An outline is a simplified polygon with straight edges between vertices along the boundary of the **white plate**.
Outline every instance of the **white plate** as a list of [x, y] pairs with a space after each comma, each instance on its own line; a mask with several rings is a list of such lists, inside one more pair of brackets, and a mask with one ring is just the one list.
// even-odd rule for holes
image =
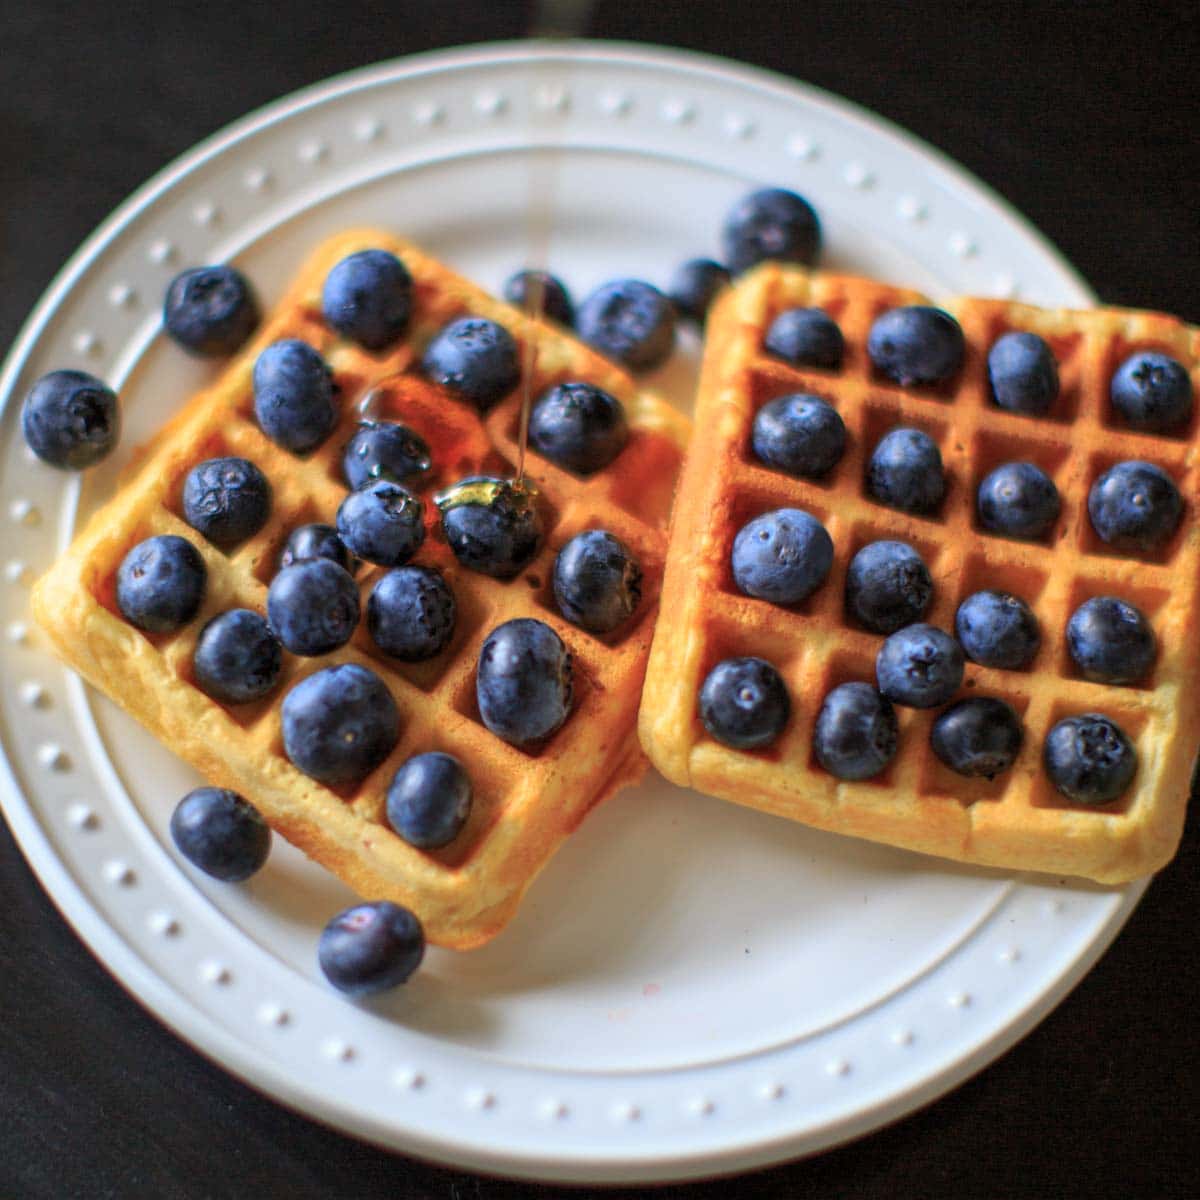
[[[378, 1143], [465, 1166], [556, 1180], [653, 1180], [740, 1169], [819, 1149], [876, 1127], [933, 1098], [997, 1055], [1050, 1010], [1109, 943], [1141, 893], [974, 870], [808, 830], [656, 782], [626, 792], [591, 816], [534, 886], [516, 922], [489, 947], [466, 956], [434, 951], [410, 987], [376, 1003], [353, 1005], [323, 984], [313, 960], [317, 930], [351, 895], [285, 844], [248, 886], [220, 886], [180, 864], [165, 831], [172, 804], [196, 780], [131, 721], [55, 664], [27, 622], [28, 581], [49, 564], [139, 442], [216, 369], [188, 361], [159, 335], [156, 310], [166, 282], [179, 267], [234, 256], [272, 302], [295, 263], [319, 238], [350, 223], [378, 223], [409, 235], [491, 287], [527, 258], [530, 187], [554, 216], [549, 259], [578, 293], [616, 273], [662, 281], [683, 257], [712, 252], [723, 213], [753, 183], [794, 186], [818, 206], [829, 238], [825, 262], [946, 292], [1016, 293], [1036, 301], [1090, 303], [1089, 291], [1036, 232], [960, 171], [912, 139], [824, 94], [729, 64], [677, 53], [580, 43], [490, 47], [407, 59], [350, 75], [274, 105], [196, 149], [136, 194], [81, 249], [46, 295], [15, 347], [0, 385], [8, 401], [0, 446], [4, 565], [0, 589], [4, 809], [26, 853], [56, 903], [106, 965], [152, 1012], [228, 1070], [299, 1110]], [[118, 456], [79, 485], [30, 459], [16, 429], [18, 400], [38, 374], [65, 365], [96, 371], [122, 389], [128, 426]], [[696, 355], [694, 342], [658, 380], [681, 404], [687, 402]]]

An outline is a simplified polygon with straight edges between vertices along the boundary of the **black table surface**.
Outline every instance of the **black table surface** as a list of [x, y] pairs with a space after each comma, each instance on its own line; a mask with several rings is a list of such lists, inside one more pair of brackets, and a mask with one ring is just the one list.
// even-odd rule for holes
[[[1063, 250], [1105, 301], [1172, 311], [1200, 324], [1199, 14], [1193, 2], [1135, 5], [784, 3], [761, 0], [743, 10], [719, 0], [663, 0], [635, 5], [599, 0], [588, 15], [586, 34], [717, 52], [820, 85], [886, 115], [950, 154], [1016, 205]], [[559, 1189], [478, 1177], [382, 1152], [292, 1114], [219, 1070], [162, 1027], [115, 983], [63, 922], [0, 826], [0, 1196], [29, 1197], [504, 1197], [558, 1194]], [[57, 268], [100, 220], [138, 184], [196, 141], [258, 105], [334, 73], [403, 53], [525, 35], [533, 6], [482, 2], [363, 4], [314, 0], [297, 7], [240, 3], [87, 5], [0, 0], [0, 347], [7, 345]], [[1193, 812], [1179, 857], [1155, 880], [1121, 936], [1084, 981], [1018, 1046], [944, 1099], [871, 1136], [820, 1156], [721, 1182], [681, 1185], [683, 1196], [1022, 1196], [1200, 1196], [1200, 1028], [1195, 957], [1200, 841]]]

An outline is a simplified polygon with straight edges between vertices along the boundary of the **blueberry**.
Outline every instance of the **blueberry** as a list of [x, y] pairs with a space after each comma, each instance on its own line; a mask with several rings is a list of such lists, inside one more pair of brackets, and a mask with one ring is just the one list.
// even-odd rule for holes
[[327, 559], [335, 563], [351, 574], [356, 570], [356, 563], [354, 558], [341, 540], [333, 526], [320, 523], [311, 523], [294, 528], [288, 536], [279, 559], [279, 567], [284, 568], [306, 560], [318, 558]]
[[1167, 433], [1180, 430], [1190, 420], [1193, 404], [1193, 391], [1191, 379], [1181, 363], [1166, 354], [1144, 351], [1130, 356], [1119, 366], [1111, 381], [1110, 394], [1113, 407], [1132, 428], [1146, 432]]
[[593, 384], [582, 382], [564, 382], [556, 385], [539, 397], [531, 411], [528, 431], [529, 445], [556, 464], [577, 474], [587, 476], [609, 465], [622, 450], [628, 438], [628, 427], [623, 407], [617, 399]]
[[989, 697], [976, 697], [960, 701], [942, 712], [933, 723], [930, 736], [932, 748], [939, 759], [952, 770], [964, 776], [992, 778], [1010, 768], [1019, 753], [1023, 740], [1023, 730], [1020, 718], [1012, 706], [1002, 700]]
[[205, 461], [192, 468], [185, 479], [182, 494], [183, 515], [188, 524], [217, 546], [228, 548], [251, 537], [263, 527], [271, 512], [272, 488], [266, 477], [254, 463], [240, 457], [224, 457]]
[[603, 354], [632, 369], [644, 370], [659, 366], [672, 352], [675, 335], [675, 311], [671, 302], [657, 289], [648, 283], [634, 279], [619, 279], [601, 285], [584, 300], [576, 314], [576, 327], [580, 337]]
[[835, 321], [818, 307], [788, 309], [780, 313], [770, 325], [764, 339], [764, 349], [769, 353], [795, 366], [838, 369], [842, 366], [845, 348], [843, 335]]
[[359, 782], [384, 760], [395, 746], [399, 735], [399, 714], [394, 700], [380, 677], [362, 665], [347, 663], [324, 668], [301, 680], [285, 696], [281, 711], [284, 748], [288, 759], [301, 771], [320, 782], [334, 784]]
[[1038, 335], [1026, 332], [1010, 332], [999, 338], [988, 353], [988, 376], [992, 401], [1006, 411], [1040, 416], [1048, 411], [1059, 393], [1059, 379], [1056, 361], [1048, 344]]
[[282, 652], [280, 643], [262, 615], [246, 609], [231, 609], [209, 620], [202, 630], [194, 653], [193, 672], [197, 686], [214, 699], [229, 704], [241, 704], [260, 699], [270, 693], [277, 684], [282, 666]]
[[429, 446], [419, 435], [401, 423], [363, 421], [343, 452], [343, 474], [350, 489], [355, 490], [374, 479], [386, 479], [400, 483], [418, 481], [430, 469], [432, 462]]
[[517, 344], [507, 329], [490, 320], [477, 317], [462, 317], [448, 324], [430, 342], [421, 360], [422, 371], [433, 382], [446, 388], [484, 413], [515, 388], [520, 378]]
[[922, 618], [932, 598], [933, 584], [929, 571], [918, 552], [905, 543], [894, 541], [876, 541], [865, 546], [855, 554], [848, 568], [845, 589], [845, 605], [847, 612], [873, 633], [889, 634]]
[[1183, 502], [1176, 485], [1165, 472], [1153, 464], [1136, 460], [1119, 462], [1102, 474], [1093, 484], [1088, 497], [1088, 511], [1095, 532], [1104, 541], [1118, 550], [1130, 552], [1152, 552], [1160, 548], [1173, 536], [1182, 515]]
[[929, 435], [917, 429], [901, 427], [892, 430], [882, 438], [876, 446], [867, 465], [866, 478], [867, 489], [875, 500], [889, 507], [917, 515], [927, 515], [937, 512], [945, 493], [945, 478], [942, 460], [938, 446]]
[[737, 657], [720, 661], [709, 673], [702, 684], [699, 695], [699, 711], [701, 720], [710, 735], [727, 746], [742, 750], [761, 748], [775, 741], [786, 726], [791, 710], [790, 698], [784, 681], [774, 666], [758, 657]]
[[641, 600], [643, 574], [637, 559], [623, 543], [606, 531], [595, 529], [579, 533], [564, 545], [557, 555], [553, 573], [553, 591], [559, 611], [571, 622], [590, 632], [604, 634], [612, 632], [629, 620]]
[[799, 263], [810, 267], [815, 263], [821, 244], [821, 231], [818, 217], [809, 203], [797, 194], [783, 189], [768, 188], [755, 191], [738, 202], [727, 216], [722, 232], [723, 256], [733, 274], [738, 275], [764, 260]]
[[534, 494], [529, 488], [517, 486], [510, 480], [478, 476], [467, 478], [443, 492], [435, 499], [441, 513], [444, 534], [451, 549], [460, 563], [469, 569], [501, 579], [510, 579], [520, 572], [541, 546], [543, 529]]
[[825, 527], [815, 518], [802, 510], [787, 508], [767, 512], [747, 522], [736, 535], [731, 556], [732, 573], [737, 587], [745, 594], [781, 605], [797, 604], [818, 588], [827, 577], [833, 563], [833, 542]]
[[349, 494], [339, 507], [336, 518], [338, 534], [349, 550], [360, 558], [379, 565], [396, 566], [408, 561], [423, 543], [425, 535], [423, 502], [402, 486], [387, 480], [376, 480]]
[[1117, 798], [1126, 790], [1136, 773], [1138, 756], [1133, 744], [1120, 726], [1102, 714], [1089, 713], [1060, 720], [1047, 735], [1043, 749], [1043, 762], [1050, 780], [1058, 791], [1077, 803], [1088, 805], [1106, 804]]
[[835, 687], [826, 695], [814, 727], [813, 748], [820, 765], [839, 779], [854, 781], [864, 780], [879, 774], [894, 758], [898, 745], [898, 724], [893, 706], [885, 696], [865, 682], [848, 682]]
[[1057, 488], [1046, 473], [1030, 462], [1013, 462], [1001, 465], [987, 475], [979, 486], [977, 494], [977, 512], [980, 524], [986, 530], [1006, 537], [1040, 541], [1048, 535], [1058, 518], [1061, 506]]
[[914, 623], [890, 635], [879, 650], [876, 661], [877, 682], [880, 692], [892, 702], [916, 708], [931, 708], [946, 703], [961, 686], [964, 672], [964, 654], [958, 643], [948, 634], [930, 624]]
[[176, 535], [158, 535], [145, 540], [134, 547], [126, 554], [117, 572], [116, 601], [123, 616], [135, 626], [152, 633], [171, 633], [181, 628], [195, 617], [203, 601], [207, 582], [207, 570], [202, 556], [191, 542]]
[[421, 849], [437, 849], [449, 844], [461, 831], [470, 813], [472, 796], [470, 780], [460, 762], [447, 753], [429, 752], [414, 756], [400, 766], [387, 791], [386, 812], [389, 825], [405, 841]]
[[217, 787], [201, 787], [190, 792], [181, 799], [170, 818], [170, 833], [177, 848], [188, 861], [211, 877], [227, 882], [241, 882], [256, 873], [267, 860], [271, 844], [271, 830], [256, 808], [235, 792]]
[[536, 312], [549, 318], [568, 328], [574, 324], [574, 307], [567, 290], [560, 280], [549, 272], [534, 270], [519, 270], [505, 281], [502, 294], [505, 300], [527, 312]]
[[968, 658], [984, 666], [1014, 670], [1023, 669], [1033, 660], [1040, 646], [1040, 633], [1037, 619], [1027, 604], [1014, 595], [999, 590], [984, 590], [968, 596], [958, 608], [955, 625], [956, 636]]
[[22, 410], [22, 431], [27, 444], [40, 459], [56, 468], [78, 470], [95, 465], [111, 452], [119, 438], [120, 416], [116, 394], [100, 380], [82, 371], [61, 370], [51, 372], [37, 380], [25, 398]]
[[423, 929], [417, 917], [407, 909], [387, 900], [358, 905], [339, 913], [323, 929], [318, 942], [318, 962], [327, 980], [340, 991], [355, 996], [363, 996], [385, 991], [405, 983], [418, 968], [424, 956], [425, 942]]
[[817, 479], [827, 474], [841, 459], [846, 445], [846, 426], [837, 411], [819, 397], [803, 393], [780, 396], [764, 405], [755, 416], [752, 432], [752, 448], [757, 458], [766, 464], [796, 477]]
[[252, 334], [261, 317], [256, 297], [246, 278], [232, 266], [220, 265], [189, 269], [176, 276], [169, 285], [164, 299], [163, 320], [166, 331], [177, 344], [192, 354], [207, 357], [227, 356], [238, 350]]
[[379, 579], [369, 596], [367, 608], [367, 628], [375, 644], [388, 655], [409, 662], [421, 661], [436, 655], [447, 645], [454, 631], [456, 619], [456, 602], [452, 591], [439, 571], [429, 567], [409, 565], [390, 570]]
[[480, 651], [477, 670], [476, 693], [480, 715], [486, 727], [499, 737], [515, 746], [523, 746], [543, 740], [560, 728], [570, 713], [573, 695], [573, 673], [571, 656], [558, 634], [543, 622], [530, 618], [517, 618], [500, 625], [489, 634]]
[[667, 289], [667, 294], [680, 316], [703, 325], [708, 311], [717, 294], [730, 282], [729, 270], [709, 258], [696, 258], [684, 262], [674, 271]]
[[270, 584], [267, 601], [267, 613], [270, 626], [285, 648], [299, 656], [316, 656], [328, 653], [344, 645], [353, 633], [360, 615], [359, 591], [353, 579], [343, 568], [328, 559], [315, 558], [302, 561], [279, 571]]
[[868, 336], [867, 349], [870, 360], [878, 371], [903, 386], [932, 385], [946, 382], [958, 373], [963, 363], [965, 348], [963, 332], [956, 320], [946, 312], [930, 306], [913, 305], [891, 309], [875, 319]]
[[257, 421], [268, 438], [292, 453], [304, 454], [313, 450], [329, 436], [337, 421], [332, 372], [319, 353], [306, 343], [297, 339], [282, 339], [267, 346], [257, 358], [253, 371], [254, 408]]
[[413, 288], [412, 279], [405, 265], [392, 254], [380, 249], [368, 249], [351, 254], [337, 263], [328, 273], [322, 290], [322, 310], [326, 322], [341, 335], [372, 351], [380, 351], [391, 345], [403, 334], [411, 313]]
[[1145, 615], [1135, 606], [1112, 596], [1091, 598], [1077, 608], [1069, 620], [1066, 633], [1068, 650], [1073, 661], [1086, 678], [1104, 683], [1123, 684], [1136, 682], [1147, 675], [1157, 655], [1157, 639]]

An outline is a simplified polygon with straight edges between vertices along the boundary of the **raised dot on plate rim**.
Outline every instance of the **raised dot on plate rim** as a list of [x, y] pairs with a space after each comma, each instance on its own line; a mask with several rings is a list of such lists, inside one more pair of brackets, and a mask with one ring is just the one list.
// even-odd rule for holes
[[565, 113], [570, 105], [570, 95], [566, 88], [558, 85], [543, 85], [536, 90], [535, 97], [535, 102], [540, 109], [557, 113]]
[[920, 221], [924, 219], [928, 211], [926, 205], [917, 197], [910, 195], [905, 195], [900, 197], [897, 203], [897, 211], [901, 218], [910, 221]]
[[606, 92], [599, 97], [599, 104], [602, 110], [612, 116], [621, 116], [630, 112], [633, 103], [632, 98], [625, 92]]
[[775, 1081], [763, 1084], [759, 1089], [759, 1094], [765, 1100], [769, 1100], [774, 1101], [782, 1099], [786, 1093], [786, 1089], [782, 1083]]
[[135, 882], [136, 878], [134, 871], [128, 864], [121, 860], [112, 860], [105, 864], [104, 869], [105, 878], [112, 884], [120, 886], [130, 886]]
[[540, 1114], [546, 1119], [559, 1120], [566, 1118], [570, 1111], [566, 1103], [557, 1099], [549, 1098], [541, 1102], [539, 1109]]
[[912, 1030], [906, 1029], [901, 1029], [894, 1032], [891, 1037], [892, 1042], [896, 1045], [905, 1047], [910, 1046], [915, 1042], [915, 1036]]
[[412, 114], [414, 122], [419, 126], [428, 127], [439, 123], [445, 118], [445, 110], [443, 106], [435, 102], [422, 102], [415, 106]]
[[30, 570], [27, 564], [22, 560], [14, 559], [8, 562], [5, 567], [5, 577], [11, 584], [19, 584], [27, 581], [30, 576]]
[[38, 748], [37, 757], [42, 765], [53, 770], [64, 771], [70, 766], [70, 759], [66, 752], [58, 743], [48, 742], [43, 744]]
[[999, 961], [1006, 964], [1012, 964], [1019, 960], [1021, 956], [1021, 952], [1019, 948], [1014, 946], [1006, 946], [999, 951], [998, 956]]
[[635, 1103], [627, 1101], [619, 1101], [612, 1106], [612, 1115], [615, 1119], [628, 1122], [632, 1122], [640, 1120], [643, 1114], [640, 1106]]
[[21, 683], [18, 693], [21, 702], [29, 708], [42, 708], [47, 707], [50, 699], [49, 693], [45, 686], [36, 680], [29, 680]]
[[715, 1112], [716, 1106], [713, 1100], [707, 1097], [695, 1097], [689, 1101], [687, 1106], [690, 1112], [697, 1116], [710, 1116]]
[[307, 164], [314, 165], [323, 161], [329, 154], [329, 146], [322, 140], [308, 140], [299, 145], [297, 152], [300, 159]]
[[731, 137], [739, 139], [749, 139], [756, 130], [756, 125], [752, 120], [740, 114], [730, 113], [724, 118], [722, 124], [724, 131]]
[[397, 1086], [413, 1090], [419, 1090], [424, 1087], [427, 1081], [426, 1076], [420, 1071], [414, 1068], [405, 1066], [396, 1069], [392, 1076], [393, 1083]]
[[259, 1006], [258, 1013], [259, 1019], [262, 1023], [282, 1028], [290, 1023], [291, 1017], [289, 1012], [281, 1006], [272, 1002], [266, 1002]]
[[379, 118], [372, 116], [367, 116], [359, 120], [354, 127], [354, 135], [360, 141], [366, 143], [376, 141], [382, 134], [385, 127]]
[[248, 169], [243, 176], [243, 181], [247, 189], [255, 193], [261, 192], [267, 188], [271, 181], [271, 174], [265, 167], [255, 166]]
[[465, 1094], [465, 1101], [469, 1108], [479, 1111], [485, 1111], [493, 1109], [496, 1105], [497, 1099], [492, 1091], [481, 1088], [472, 1088]]
[[111, 304], [116, 307], [130, 307], [136, 299], [136, 293], [133, 287], [122, 281], [115, 284], [109, 289], [108, 296]]
[[93, 830], [99, 827], [99, 819], [96, 813], [87, 805], [83, 803], [75, 803], [68, 808], [66, 814], [68, 821], [75, 827], [82, 830]]
[[176, 249], [172, 243], [164, 239], [158, 239], [151, 244], [148, 251], [148, 256], [152, 262], [162, 265], [173, 260], [176, 254]]
[[953, 1007], [961, 1009], [969, 1007], [972, 1002], [972, 998], [970, 994], [964, 991], [957, 991], [948, 996], [948, 1003]]
[[831, 1060], [827, 1063], [825, 1069], [827, 1074], [834, 1077], [844, 1077], [850, 1074], [852, 1069], [850, 1062], [844, 1059], [839, 1058]]
[[491, 91], [487, 91], [477, 94], [472, 105], [478, 113], [489, 116], [498, 116], [506, 110], [508, 103], [506, 97], [499, 93]]
[[27, 644], [29, 637], [29, 628], [27, 623], [22, 621], [13, 621], [7, 626], [6, 634], [9, 641], [14, 644], [21, 645]]
[[223, 964], [212, 959], [201, 964], [200, 969], [201, 978], [207, 983], [218, 986], [225, 986], [232, 982], [232, 975], [229, 969]]
[[353, 1045], [343, 1039], [334, 1037], [326, 1040], [322, 1046], [322, 1050], [326, 1057], [333, 1061], [348, 1063], [356, 1059], [356, 1051]]
[[858, 189], [866, 189], [874, 183], [874, 174], [863, 164], [856, 162], [851, 162], [845, 166], [843, 176], [847, 184]]
[[947, 245], [951, 252], [958, 257], [965, 258], [974, 256], [977, 252], [978, 248], [973, 238], [965, 232], [957, 231], [950, 235]]
[[820, 151], [820, 146], [807, 135], [803, 134], [794, 134], [788, 140], [786, 146], [787, 153], [792, 157], [804, 161], [812, 161], [819, 157]]
[[180, 924], [170, 913], [163, 911], [155, 911], [150, 914], [147, 920], [148, 925], [153, 932], [163, 937], [173, 937], [178, 935], [180, 931]]
[[73, 338], [73, 345], [77, 352], [87, 355], [93, 355], [98, 354], [101, 348], [101, 343], [94, 333], [87, 331], [81, 331]]
[[194, 220], [203, 227], [207, 227], [216, 223], [219, 218], [219, 209], [212, 201], [201, 201], [193, 207], [193, 214]]
[[661, 113], [664, 119], [673, 124], [686, 124], [692, 121], [696, 115], [696, 107], [687, 101], [673, 98], [665, 101], [661, 108]]
[[20, 496], [9, 504], [9, 517], [16, 524], [33, 527], [40, 523], [41, 515], [40, 509], [29, 500]]

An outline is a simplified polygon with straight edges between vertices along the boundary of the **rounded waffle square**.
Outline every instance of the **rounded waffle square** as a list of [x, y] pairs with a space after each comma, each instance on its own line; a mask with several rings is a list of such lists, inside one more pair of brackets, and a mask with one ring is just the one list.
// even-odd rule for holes
[[[903, 389], [873, 371], [865, 349], [874, 318], [893, 306], [929, 302], [913, 291], [858, 278], [765, 265], [724, 295], [709, 316], [694, 435], [677, 500], [658, 624], [639, 721], [643, 745], [659, 770], [680, 784], [827, 829], [973, 863], [1124, 881], [1158, 869], [1173, 856], [1181, 833], [1200, 724], [1195, 683], [1200, 645], [1196, 625], [1200, 556], [1196, 416], [1178, 437], [1134, 433], [1111, 412], [1108, 384], [1117, 365], [1134, 350], [1153, 348], [1172, 354], [1200, 381], [1200, 332], [1162, 314], [1108, 309], [1072, 312], [969, 297], [942, 305], [961, 322], [967, 345], [964, 367], [950, 386]], [[821, 768], [812, 751], [813, 725], [826, 692], [849, 679], [874, 683], [874, 661], [882, 640], [846, 618], [843, 601], [846, 567], [857, 549], [880, 538], [906, 541], [921, 553], [934, 579], [934, 598], [925, 620], [950, 631], [961, 600], [986, 587], [1013, 592], [1032, 606], [1042, 630], [1041, 650], [1025, 671], [989, 669], [969, 662], [960, 696], [997, 696], [1011, 703], [1024, 723], [1024, 745], [1013, 768], [989, 781], [956, 775], [933, 754], [928, 736], [937, 712], [898, 707], [901, 747], [885, 772], [865, 782], [841, 782]], [[782, 607], [741, 594], [728, 563], [734, 537], [747, 520], [784, 505], [805, 509], [823, 521], [835, 544], [835, 567], [822, 587], [797, 607]], [[1122, 459], [1143, 459], [1161, 466], [1176, 482], [1186, 505], [1179, 531], [1161, 553], [1146, 557], [1122, 556], [1097, 538], [1086, 512], [1088, 489], [1101, 472]], [[698, 688], [716, 662], [741, 654], [761, 656], [781, 670], [793, 701], [790, 722], [775, 743], [759, 751], [734, 751], [708, 736], [696, 713]], [[1042, 765], [1043, 738], [1059, 719], [1087, 712], [1103, 712], [1123, 727], [1138, 749], [1138, 773], [1122, 798], [1098, 808], [1074, 804], [1053, 787]], [[1067, 619], [1084, 600], [1110, 593], [1136, 604], [1152, 622], [1160, 648], [1152, 674], [1135, 686], [1112, 686], [1084, 680], [1066, 652]], [[847, 427], [847, 452], [828, 477], [817, 481], [792, 478], [757, 460], [749, 446], [753, 419], [761, 405], [792, 391], [815, 393], [837, 408]], [[925, 430], [937, 442], [946, 468], [947, 493], [936, 517], [917, 517], [879, 505], [864, 489], [865, 462], [881, 436], [901, 424]], [[974, 497], [981, 479], [1000, 463], [1032, 460], [1056, 482], [1063, 510], [1046, 542], [1021, 542], [989, 534], [976, 523]], [[1047, 415], [1036, 417], [1002, 411], [990, 399], [985, 358], [996, 338], [1014, 329], [1045, 337], [1058, 361], [1062, 391]], [[825, 309], [843, 329], [847, 351], [842, 369], [794, 368], [763, 351], [764, 334], [780, 311], [809, 305]]]
[[[134, 716], [215, 784], [238, 791], [256, 804], [273, 827], [368, 898], [398, 900], [418, 913], [432, 942], [462, 948], [487, 941], [511, 917], [525, 888], [590, 806], [640, 773], [645, 763], [636, 738], [636, 714], [657, 606], [668, 514], [689, 423], [613, 365], [559, 330], [502, 304], [407, 243], [377, 230], [342, 233], [317, 249], [248, 348], [161, 430], [63, 557], [35, 587], [33, 609], [62, 658]], [[440, 567], [456, 596], [459, 618], [449, 646], [431, 660], [406, 665], [379, 652], [361, 623], [351, 643], [331, 654], [303, 659], [285, 653], [281, 684], [265, 701], [231, 707], [215, 702], [193, 684], [192, 659], [198, 634], [209, 617], [232, 607], [263, 611], [281, 546], [292, 527], [314, 521], [330, 523], [347, 490], [341, 473], [341, 452], [356, 428], [365, 402], [373, 419], [401, 419], [429, 442], [434, 466], [421, 488], [429, 534], [413, 562]], [[433, 493], [471, 473], [513, 474], [516, 459], [521, 386], [484, 415], [423, 378], [416, 368], [422, 349], [438, 329], [462, 314], [483, 315], [508, 327], [533, 372], [532, 394], [566, 379], [593, 381], [621, 400], [630, 424], [630, 439], [614, 463], [585, 481], [530, 453], [526, 473], [540, 491], [546, 535], [542, 550], [516, 579], [505, 583], [461, 568], [441, 538]], [[282, 752], [280, 701], [303, 676], [339, 662], [361, 662], [383, 678], [401, 710], [401, 737], [392, 754], [359, 785], [334, 790], [300, 773]], [[474, 697], [479, 647], [492, 628], [516, 616], [534, 616], [555, 628], [573, 655], [576, 700], [566, 724], [534, 754], [505, 743], [482, 725]], [[283, 336], [302, 338], [323, 354], [332, 369], [341, 408], [340, 424], [317, 451], [301, 459], [269, 441], [254, 421], [251, 373], [259, 351]], [[637, 554], [645, 573], [643, 601], [628, 626], [610, 637], [594, 637], [559, 616], [550, 587], [555, 553], [573, 534], [592, 526], [610, 530]], [[321, 318], [320, 293], [328, 269], [350, 253], [374, 246], [401, 257], [413, 278], [413, 317], [401, 343], [374, 355], [334, 334]], [[208, 568], [208, 590], [200, 615], [175, 635], [142, 633], [123, 619], [114, 601], [114, 575], [127, 550], [145, 538], [163, 532], [187, 537], [199, 548]], [[399, 764], [415, 752], [442, 750], [461, 759], [472, 781], [474, 800], [467, 828], [442, 851], [421, 852], [394, 835], [384, 820], [385, 792]], [[228, 453], [256, 462], [273, 486], [272, 518], [258, 534], [226, 554], [184, 523], [180, 498], [183, 478], [197, 462]], [[384, 569], [364, 564], [357, 577], [364, 601]]]

